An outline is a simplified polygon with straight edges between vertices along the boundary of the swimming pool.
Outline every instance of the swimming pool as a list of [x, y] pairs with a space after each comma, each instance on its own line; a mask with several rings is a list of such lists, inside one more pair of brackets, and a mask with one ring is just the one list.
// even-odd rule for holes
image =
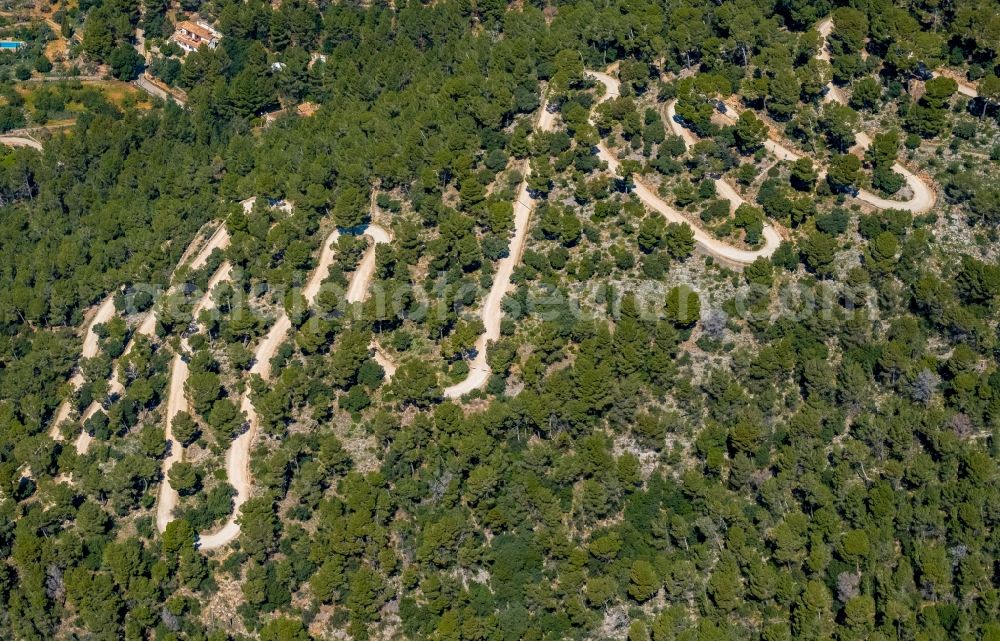
[[0, 40], [0, 50], [14, 50], [18, 49], [26, 44], [22, 41]]

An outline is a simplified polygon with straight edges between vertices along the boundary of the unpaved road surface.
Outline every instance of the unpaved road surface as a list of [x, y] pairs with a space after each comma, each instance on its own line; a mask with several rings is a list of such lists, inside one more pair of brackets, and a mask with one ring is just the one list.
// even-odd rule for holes
[[[669, 124], [674, 134], [681, 137], [688, 148], [697, 143], [699, 139], [691, 131], [684, 127], [675, 119], [676, 113], [675, 109], [676, 105], [676, 100], [671, 100], [666, 107], [666, 115]], [[716, 186], [717, 193], [723, 198], [729, 201], [731, 213], [735, 212], [745, 201], [731, 184], [722, 178], [712, 180]]]
[[[913, 194], [908, 200], [890, 200], [864, 189], [860, 190], [856, 198], [879, 209], [887, 209], [892, 208], [919, 213], [927, 211], [932, 207], [936, 199], [936, 193], [926, 182], [899, 163], [895, 163], [892, 168], [904, 177]], [[780, 141], [770, 138], [764, 142], [764, 148], [780, 160], [794, 161], [807, 156], [791, 149]], [[862, 131], [856, 134], [857, 143], [853, 152], [862, 155], [872, 142], [871, 138]], [[815, 161], [818, 171], [818, 179], [821, 180], [826, 176], [827, 168]], [[727, 107], [737, 114], [742, 110], [731, 102], [727, 102]], [[723, 116], [719, 120], [726, 120], [730, 124], [734, 121], [730, 118]], [[720, 193], [724, 193], [720, 187]]]
[[184, 384], [189, 373], [187, 364], [181, 355], [176, 354], [171, 365], [171, 374], [167, 400], [165, 437], [168, 443], [168, 453], [161, 466], [163, 478], [160, 483], [156, 509], [156, 524], [158, 531], [163, 532], [168, 523], [172, 520], [172, 515], [179, 499], [178, 493], [171, 485], [168, 479], [168, 473], [173, 464], [183, 459], [183, 447], [172, 434], [171, 425], [175, 417], [179, 412], [187, 410], [187, 403], [184, 394]]
[[373, 360], [383, 368], [386, 381], [391, 380], [397, 369], [397, 365], [390, 357], [376, 340], [373, 340], [369, 347], [373, 352]]
[[[515, 232], [509, 255], [501, 260], [493, 286], [483, 306], [482, 318], [487, 329], [476, 342], [476, 357], [471, 361], [469, 374], [463, 381], [444, 390], [444, 397], [455, 399], [483, 386], [492, 373], [486, 361], [487, 342], [498, 339], [501, 317], [500, 305], [509, 288], [510, 276], [522, 253], [527, 231], [527, 223], [534, 206], [525, 181], [519, 190], [515, 211]], [[664, 201], [639, 179], [635, 178], [635, 193], [646, 206], [658, 212], [671, 222], [688, 224], [693, 230], [696, 244], [700, 250], [727, 264], [738, 266], [750, 264], [758, 258], [771, 256], [781, 243], [781, 237], [772, 224], [765, 224], [762, 232], [763, 244], [758, 250], [741, 249], [714, 238]], [[863, 190], [858, 198], [878, 208], [896, 208], [919, 212], [928, 210], [935, 201], [934, 191], [914, 174], [897, 163], [893, 168], [904, 176], [914, 195], [908, 201], [890, 201]], [[620, 83], [607, 73], [587, 71], [588, 75], [602, 83], [607, 91], [597, 104], [620, 95]], [[744, 201], [732, 186], [721, 179], [715, 182], [719, 193], [730, 201], [731, 212]], [[781, 160], [796, 160], [802, 156], [773, 140], [768, 140], [764, 146]], [[598, 146], [599, 157], [607, 163], [610, 172], [617, 173], [620, 162], [602, 141]], [[696, 137], [673, 120], [673, 103], [667, 112], [671, 128], [684, 139], [686, 145], [694, 144]], [[832, 30], [832, 19], [828, 18], [817, 26], [824, 40], [817, 57], [829, 61], [825, 38]], [[841, 89], [831, 83], [826, 99], [846, 103], [846, 97]], [[550, 129], [554, 117], [544, 106], [538, 125], [541, 130]]]
[[818, 22], [816, 28], [822, 38], [822, 43], [816, 57], [821, 60], [828, 62], [830, 62], [831, 58], [829, 50], [827, 49], [826, 42], [833, 28], [833, 18], [829, 16]]
[[[221, 224], [189, 264], [192, 269], [199, 269], [203, 267], [212, 253], [216, 249], [224, 249], [228, 246], [230, 238], [225, 224]], [[144, 316], [135, 333], [129, 341], [122, 355], [127, 356], [135, 346], [135, 336], [141, 334], [151, 339], [154, 338], [156, 323], [156, 308], [154, 304]], [[121, 396], [125, 391], [120, 379], [116, 362], [109, 382], [108, 391], [109, 395]], [[83, 429], [75, 441], [75, 448], [78, 454], [85, 454], [88, 450], [93, 438]], [[81, 416], [80, 422], [84, 423], [96, 413], [102, 407], [100, 402], [94, 400]], [[200, 238], [195, 238], [185, 250], [174, 272], [182, 265], [198, 244]], [[211, 292], [214, 286], [211, 282], [207, 292]], [[200, 311], [196, 305], [195, 317]], [[96, 354], [96, 335], [95, 337], [94, 353]], [[55, 426], [62, 422], [57, 418]], [[217, 274], [224, 271], [220, 269]]]
[[375, 271], [376, 263], [376, 246], [390, 242], [391, 238], [389, 232], [380, 226], [370, 223], [363, 234], [367, 236], [373, 241], [364, 254], [351, 280], [346, 296], [347, 302], [352, 303], [363, 301], [367, 293]]
[[[251, 448], [257, 432], [259, 421], [248, 392], [241, 398], [240, 406], [248, 420], [249, 428], [235, 439], [226, 454], [226, 467], [227, 479], [236, 491], [233, 513], [220, 530], [199, 536], [199, 547], [203, 550], [217, 549], [228, 544], [238, 536], [240, 531], [238, 520], [241, 506], [249, 499], [252, 487], [249, 465]], [[390, 237], [387, 231], [376, 225], [369, 225], [364, 234], [372, 238], [374, 242], [363, 258], [352, 278], [346, 298], [349, 303], [362, 301], [374, 274], [375, 264], [374, 246], [382, 242], [389, 242]], [[271, 375], [271, 359], [287, 338], [292, 325], [286, 313], [282, 313], [261, 342], [255, 353], [255, 361], [250, 370], [250, 375], [257, 374], [267, 381]], [[335, 230], [323, 241], [318, 262], [302, 292], [308, 304], [313, 305], [320, 291], [336, 253], [335, 247], [340, 234]]]
[[[903, 176], [912, 193], [911, 197], [906, 201], [885, 199], [867, 190], [860, 190], [857, 196], [858, 199], [880, 209], [888, 209], [893, 208], [918, 213], [926, 212], [932, 208], [936, 200], [936, 193], [932, 187], [897, 161], [891, 169]], [[827, 45], [827, 39], [834, 26], [832, 17], [828, 17], [817, 23], [817, 29], [822, 37], [822, 42], [816, 55], [817, 59], [829, 61], [830, 57]], [[827, 86], [829, 90], [824, 98], [825, 102], [834, 101], [844, 105], [849, 103], [844, 91], [831, 82]], [[856, 137], [857, 143], [851, 151], [861, 156], [873, 142], [865, 132], [859, 132]]]
[[[748, 264], [760, 257], [767, 257], [774, 253], [781, 241], [781, 237], [772, 225], [765, 224], [763, 230], [763, 246], [756, 250], [746, 250], [735, 247], [713, 237], [702, 228], [694, 224], [662, 199], [639, 179], [635, 176], [635, 193], [646, 206], [662, 215], [670, 222], [688, 224], [694, 233], [695, 242], [699, 249], [725, 263], [740, 266]], [[596, 104], [619, 96], [619, 81], [607, 74], [594, 71], [585, 72], [605, 85], [606, 91]], [[617, 158], [604, 143], [600, 142], [598, 146], [599, 157], [607, 163], [610, 171], [616, 174], [620, 164]], [[730, 186], [722, 181], [716, 181], [724, 183], [720, 193], [727, 194], [731, 199], [731, 209], [735, 209], [742, 200]], [[673, 119], [672, 111], [668, 111], [671, 127], [679, 126]], [[689, 140], [696, 140], [691, 136], [683, 136], [687, 145]]]
[[[81, 359], [93, 358], [98, 352], [98, 337], [94, 329], [96, 325], [107, 323], [115, 314], [114, 300], [114, 293], [107, 296], [97, 309], [87, 326], [81, 352]], [[64, 401], [60, 406], [48, 432], [49, 436], [55, 440], [62, 440], [62, 436], [59, 430], [59, 425], [68, 418], [71, 410], [71, 405], [69, 401]], [[69, 380], [75, 392], [84, 384], [84, 378], [78, 369]]]
[[[518, 190], [517, 200], [514, 205], [514, 234], [511, 240], [508, 254], [498, 262], [493, 284], [483, 304], [481, 315], [485, 328], [484, 332], [475, 343], [476, 355], [469, 365], [471, 370], [464, 380], [445, 389], [443, 393], [445, 398], [457, 399], [472, 391], [485, 385], [489, 378], [491, 371], [486, 359], [488, 343], [499, 338], [502, 315], [501, 304], [510, 287], [513, 270], [520, 261], [526, 241], [529, 221], [536, 204], [535, 200], [529, 195], [527, 179], [530, 174], [530, 165], [525, 161], [523, 173], [525, 177]], [[541, 131], [550, 131], [555, 120], [555, 115], [547, 110], [547, 101], [542, 104], [536, 128]]]
[[11, 136], [0, 136], [0, 144], [13, 147], [29, 147], [39, 151], [43, 150], [42, 144], [38, 141], [24, 136]]
[[[167, 476], [174, 463], [183, 460], [184, 447], [174, 436], [172, 430], [173, 420], [179, 412], [188, 410], [188, 404], [183, 390], [189, 374], [188, 366], [181, 354], [176, 354], [172, 362], [170, 382], [167, 399], [165, 437], [168, 443], [168, 454], [161, 466], [163, 479], [160, 484], [156, 510], [156, 526], [161, 533], [172, 519], [172, 515], [180, 496], [170, 484]], [[193, 318], [197, 319], [198, 315], [203, 311], [214, 307], [212, 292], [218, 284], [231, 279], [231, 264], [224, 261], [210, 279], [205, 292], [193, 309]], [[185, 352], [188, 348], [188, 342], [186, 337], [181, 340]], [[228, 244], [228, 234], [225, 242], [217, 246], [221, 248]]]

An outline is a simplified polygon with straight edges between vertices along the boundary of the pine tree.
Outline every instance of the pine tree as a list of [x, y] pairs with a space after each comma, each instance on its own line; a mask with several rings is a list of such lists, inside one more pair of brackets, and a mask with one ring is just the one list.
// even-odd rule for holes
[[552, 170], [547, 158], [541, 157], [536, 157], [531, 160], [531, 170], [528, 179], [528, 188], [533, 198], [545, 199], [552, 186]]
[[629, 575], [629, 582], [628, 593], [632, 598], [641, 603], [646, 601], [652, 597], [660, 588], [661, 584], [653, 567], [648, 561], [642, 560], [638, 560], [632, 563]]
[[665, 309], [666, 318], [679, 327], [686, 328], [693, 326], [700, 319], [701, 311], [700, 296], [686, 284], [671, 288], [667, 295]]

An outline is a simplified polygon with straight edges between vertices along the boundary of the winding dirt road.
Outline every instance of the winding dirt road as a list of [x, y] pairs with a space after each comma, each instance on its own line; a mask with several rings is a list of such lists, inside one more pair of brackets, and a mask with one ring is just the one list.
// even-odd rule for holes
[[[179, 499], [178, 492], [168, 483], [168, 474], [174, 463], [183, 460], [184, 450], [183, 446], [174, 436], [172, 430], [174, 418], [182, 411], [187, 411], [189, 407], [184, 392], [184, 387], [190, 371], [183, 355], [189, 351], [188, 337], [184, 336], [181, 341], [182, 351], [175, 355], [171, 365], [171, 375], [167, 399], [165, 429], [165, 439], [168, 444], [168, 454], [161, 466], [162, 476], [156, 508], [156, 524], [158, 531], [163, 532], [166, 526], [172, 519], [172, 515]], [[201, 312], [213, 308], [215, 304], [211, 294], [218, 284], [232, 280], [232, 265], [227, 261], [222, 263], [207, 283], [206, 290], [193, 309], [192, 316], [196, 321]], [[229, 246], [230, 238], [226, 224], [222, 222], [204, 249], [191, 261], [192, 269], [201, 269], [215, 249], [222, 250]], [[252, 197], [240, 202], [244, 212], [249, 214], [257, 198]]]
[[[520, 186], [515, 207], [515, 230], [509, 254], [499, 262], [493, 285], [483, 305], [481, 316], [486, 329], [475, 344], [476, 356], [469, 364], [469, 373], [464, 380], [445, 389], [443, 393], [444, 398], [457, 399], [485, 385], [491, 373], [487, 360], [488, 342], [499, 339], [502, 317], [501, 304], [510, 287], [510, 280], [514, 268], [520, 260], [526, 239], [528, 222], [536, 203], [528, 193], [527, 184], [530, 168], [526, 162], [524, 172], [525, 180]], [[696, 243], [703, 251], [727, 263], [739, 265], [749, 264], [761, 256], [770, 256], [781, 242], [780, 236], [771, 225], [765, 225], [763, 234], [764, 244], [759, 250], [742, 250], [715, 239], [667, 204], [642, 182], [636, 178], [635, 193], [647, 206], [663, 215], [668, 221], [689, 224], [693, 229]], [[586, 71], [588, 75], [600, 81], [607, 90], [597, 103], [619, 96], [619, 82], [608, 74], [594, 71]], [[620, 163], [602, 141], [598, 146], [598, 156], [607, 163], [610, 171], [615, 173]], [[555, 119], [546, 107], [542, 107], [537, 126], [539, 130], [546, 131], [551, 129]], [[733, 211], [743, 201], [729, 185], [723, 183], [719, 191], [730, 198]], [[681, 134], [689, 145], [694, 143], [690, 131]]]
[[[214, 250], [227, 248], [230, 239], [226, 226], [222, 223], [190, 262], [190, 268], [194, 270], [202, 268]], [[151, 339], [155, 338], [156, 316], [156, 307], [152, 306], [146, 313], [127, 345], [122, 356], [127, 356], [134, 349], [136, 336], [143, 335]], [[125, 390], [120, 378], [116, 362], [111, 377], [108, 381], [108, 395], [122, 396]], [[73, 444], [78, 454], [86, 454], [93, 439], [86, 430], [81, 430]], [[81, 414], [80, 423], [86, 423], [103, 405], [96, 400]], [[178, 266], [174, 268], [171, 277], [198, 245], [199, 239], [195, 238], [184, 252]], [[68, 403], [65, 414], [60, 420], [59, 414], [53, 426], [58, 431], [57, 425], [68, 416]], [[96, 337], [95, 335], [93, 348], [96, 355]]]
[[[520, 261], [526, 242], [530, 218], [537, 204], [528, 191], [529, 163], [524, 161], [524, 177], [514, 205], [514, 230], [508, 254], [498, 262], [495, 278], [480, 312], [486, 330], [475, 342], [476, 356], [471, 362], [468, 377], [444, 390], [444, 397], [455, 400], [485, 385], [491, 373], [487, 360], [488, 343], [499, 339], [503, 299], [510, 289], [513, 271]], [[252, 483], [249, 467], [250, 451], [260, 424], [248, 392], [241, 397], [240, 406], [247, 418], [249, 428], [234, 440], [226, 454], [226, 477], [236, 491], [232, 515], [220, 530], [199, 537], [199, 547], [204, 550], [216, 549], [233, 541], [241, 532], [238, 522], [241, 506], [250, 498]], [[772, 224], [764, 225], [762, 248], [755, 250], [741, 249], [716, 239], [662, 199], [636, 176], [634, 192], [644, 204], [670, 221], [691, 226], [698, 249], [728, 264], [745, 265], [774, 253], [782, 239]], [[181, 353], [173, 359], [166, 408], [166, 436], [171, 449], [163, 464], [163, 476], [156, 508], [156, 524], [161, 533], [171, 520], [179, 497], [166, 479], [172, 465], [183, 458], [183, 447], [172, 435], [171, 424], [178, 413], [189, 409], [183, 388], [190, 372]], [[932, 208], [936, 194], [925, 182], [897, 162], [892, 169], [904, 176], [914, 195], [907, 201], [888, 200], [862, 190], [857, 198], [879, 208], [895, 208], [921, 212]], [[392, 240], [387, 230], [372, 224], [363, 231], [372, 240], [350, 282], [346, 296], [348, 302], [359, 302], [365, 298], [375, 271], [375, 247]], [[292, 325], [286, 313], [281, 314], [258, 345], [250, 372], [268, 380], [271, 376], [271, 359], [287, 338]], [[313, 305], [334, 259], [339, 232], [335, 230], [324, 240], [317, 265], [301, 293]], [[98, 353], [98, 339], [93, 327], [114, 317], [113, 296], [106, 297], [87, 326], [80, 358], [92, 358]], [[228, 247], [229, 235], [223, 223], [190, 263], [191, 269], [203, 268], [213, 250]], [[231, 278], [231, 266], [224, 262], [210, 279], [207, 290], [195, 307], [195, 315], [213, 305], [211, 293], [215, 286]], [[620, 82], [606, 73], [586, 71], [607, 89], [597, 103], [619, 96]], [[697, 143], [697, 137], [674, 120], [674, 102], [667, 106], [668, 125], [689, 146]], [[771, 138], [763, 145], [780, 160], [795, 160], [804, 156]], [[729, 200], [733, 211], [744, 201], [732, 186], [720, 178], [715, 182], [719, 194]], [[616, 174], [621, 162], [602, 140], [597, 147], [598, 156]], [[72, 408], [67, 400], [60, 407], [49, 431], [51, 437], [60, 441], [59, 424], [67, 419]], [[834, 27], [831, 17], [816, 25], [824, 41], [816, 57], [829, 61], [826, 39]], [[42, 149], [40, 142], [22, 136], [0, 136], [0, 144]], [[556, 117], [543, 103], [535, 127], [540, 131], [551, 131]], [[396, 366], [377, 344], [373, 342], [374, 358], [391, 378]], [[155, 311], [147, 313], [136, 332], [153, 337], [156, 323]], [[847, 103], [843, 90], [831, 84], [825, 100]], [[77, 450], [85, 452], [90, 437], [84, 431], [77, 440]], [[959, 82], [959, 92], [971, 97], [978, 95], [973, 87]], [[110, 382], [112, 392], [123, 391], [116, 369]], [[861, 152], [872, 143], [864, 132], [857, 134]], [[78, 370], [69, 381], [78, 390], [85, 380]], [[95, 402], [84, 414], [83, 421], [101, 406]], [[185, 336], [182, 352], [189, 351]], [[243, 203], [245, 209], [252, 205], [252, 199]], [[126, 354], [132, 349], [134, 338], [126, 348]]]
[[[156, 523], [158, 530], [162, 532], [171, 519], [173, 511], [179, 499], [179, 495], [169, 483], [167, 475], [174, 463], [183, 460], [184, 447], [173, 435], [172, 428], [174, 419], [180, 411], [188, 411], [188, 404], [184, 392], [184, 386], [189, 374], [188, 365], [181, 354], [176, 354], [171, 365], [171, 376], [168, 391], [166, 410], [165, 438], [168, 443], [168, 454], [162, 464], [163, 479], [160, 483], [156, 509]], [[201, 312], [215, 307], [212, 293], [218, 284], [231, 279], [231, 263], [223, 262], [208, 282], [205, 292], [193, 309], [193, 318], [197, 319]], [[185, 335], [182, 339], [182, 353], [189, 350], [188, 339]]]
[[[81, 360], [91, 358], [97, 355], [99, 339], [94, 329], [97, 325], [107, 323], [115, 314], [114, 293], [107, 296], [97, 309], [87, 326], [81, 351]], [[71, 402], [67, 400], [61, 404], [47, 434], [54, 440], [61, 441], [63, 437], [58, 427], [69, 417], [71, 410]], [[77, 369], [69, 380], [74, 392], [78, 391], [85, 381], [81, 372]]]
[[[891, 169], [903, 176], [912, 193], [911, 197], [905, 201], [889, 200], [862, 188], [856, 198], [879, 209], [888, 209], [892, 208], [904, 210], [914, 213], [922, 213], [931, 209], [936, 201], [936, 193], [928, 184], [897, 161]], [[817, 59], [829, 62], [830, 56], [827, 44], [827, 40], [834, 26], [832, 17], [827, 17], [818, 23], [816, 28], [822, 37], [822, 42], [816, 55]], [[844, 91], [831, 82], [827, 84], [828, 92], [823, 98], [824, 102], [835, 101], [846, 106], [849, 103]], [[862, 156], [872, 143], [871, 139], [864, 131], [856, 134], [857, 143], [851, 151]]]
[[[250, 498], [252, 483], [249, 467], [251, 448], [259, 426], [259, 421], [248, 391], [241, 398], [240, 407], [247, 417], [248, 429], [235, 439], [226, 454], [226, 478], [236, 491], [233, 513], [222, 528], [214, 532], [199, 536], [199, 549], [210, 550], [227, 545], [239, 535], [240, 527], [238, 520], [241, 506]], [[390, 241], [389, 232], [377, 225], [371, 224], [362, 233], [373, 240], [372, 246], [367, 250], [353, 276], [346, 297], [348, 303], [360, 302], [364, 298], [375, 270], [375, 245]], [[249, 374], [257, 374], [267, 381], [271, 375], [271, 359], [287, 338], [292, 324], [286, 313], [282, 313], [257, 348]], [[335, 229], [323, 242], [318, 263], [302, 291], [303, 296], [310, 305], [316, 300], [336, 253], [336, 243], [341, 233]], [[172, 511], [176, 504], [176, 493], [171, 490], [165, 492], [161, 489], [161, 503], [157, 511], [157, 525], [162, 530], [170, 520]], [[186, 379], [186, 366], [183, 372], [176, 374], [178, 382], [170, 384], [172, 390], [176, 385], [183, 396], [183, 375]], [[164, 477], [170, 469], [165, 462]]]
[[[636, 177], [634, 192], [646, 206], [662, 215], [670, 222], [688, 224], [692, 229], [697, 247], [703, 252], [730, 265], [739, 266], [750, 264], [758, 258], [771, 256], [780, 244], [782, 238], [771, 224], [765, 224], [763, 228], [763, 245], [758, 250], [746, 250], [735, 247], [713, 237], [703, 229], [693, 223], [658, 196], [655, 192]], [[619, 96], [619, 81], [605, 73], [593, 71], [585, 72], [603, 84], [607, 91], [596, 104]], [[744, 201], [732, 187], [720, 179], [715, 182], [720, 193], [730, 200], [730, 207], [733, 211]], [[617, 158], [602, 141], [598, 146], [598, 156], [607, 163], [610, 170], [615, 174], [620, 164]], [[697, 140], [692, 133], [682, 129], [680, 134], [688, 146]], [[671, 128], [675, 127], [671, 103], [668, 111]]]
[[23, 136], [6, 135], [4, 136], [0, 136], [0, 144], [12, 147], [28, 147], [41, 152], [43, 149], [42, 144], [36, 140]]
[[[378, 245], [391, 242], [391, 236], [389, 232], [377, 224], [370, 224], [366, 230], [366, 234], [371, 238], [373, 242], [366, 251], [353, 275], [345, 298], [349, 302], [362, 302], [368, 294], [368, 287], [373, 277], [376, 264], [376, 249]], [[395, 373], [397, 368], [395, 363], [374, 338], [370, 345], [373, 360], [383, 368], [386, 380], [391, 380]], [[373, 192], [372, 201], [374, 210], [375, 193]]]
[[363, 233], [372, 240], [372, 244], [367, 248], [351, 279], [345, 300], [350, 303], [361, 302], [365, 299], [369, 286], [374, 275], [376, 264], [376, 247], [380, 244], [385, 244], [391, 242], [391, 236], [387, 230], [376, 224], [369, 224]]
[[[510, 288], [513, 270], [520, 261], [527, 237], [528, 224], [536, 203], [528, 192], [528, 178], [530, 174], [530, 164], [525, 160], [523, 172], [524, 179], [518, 190], [517, 200], [514, 205], [514, 234], [511, 240], [508, 254], [498, 261], [493, 284], [483, 304], [481, 315], [485, 330], [475, 344], [476, 355], [469, 365], [469, 373], [464, 380], [445, 389], [443, 393], [445, 398], [457, 399], [472, 391], [485, 385], [492, 371], [487, 362], [487, 350], [489, 342], [499, 339], [502, 314], [501, 303]], [[551, 131], [556, 116], [549, 111], [546, 100], [541, 107], [536, 126], [539, 131]]]
[[[685, 146], [689, 148], [699, 140], [692, 132], [681, 125], [675, 118], [675, 114], [676, 100], [671, 100], [666, 107], [666, 115], [669, 125], [676, 136], [679, 136], [684, 140]], [[730, 205], [730, 213], [735, 212], [745, 201], [731, 184], [720, 177], [713, 180], [716, 186], [717, 193], [723, 198], [729, 201]]]
[[[476, 356], [469, 364], [470, 372], [464, 380], [445, 389], [444, 398], [457, 399], [486, 384], [491, 373], [486, 357], [489, 342], [498, 338], [502, 315], [500, 305], [509, 288], [512, 271], [520, 259], [526, 238], [527, 224], [535, 204], [528, 193], [526, 180], [530, 170], [526, 163], [524, 174], [526, 178], [519, 190], [515, 210], [515, 231], [509, 255], [500, 261], [493, 285], [484, 303], [481, 316], [486, 328], [475, 344]], [[693, 231], [696, 245], [703, 252], [729, 265], [740, 267], [751, 263], [759, 258], [771, 256], [783, 240], [772, 224], [765, 223], [762, 234], [764, 244], [757, 250], [740, 249], [715, 238], [664, 201], [639, 178], [635, 176], [635, 193], [646, 206], [658, 212], [671, 222], [688, 224]], [[859, 192], [857, 198], [879, 209], [898, 208], [918, 213], [930, 210], [936, 199], [936, 194], [930, 186], [897, 161], [892, 169], [902, 175], [912, 191], [912, 197], [905, 201], [888, 200], [864, 189]], [[587, 70], [586, 74], [602, 83], [606, 90], [597, 103], [620, 96], [620, 82], [606, 73]], [[764, 144], [765, 148], [780, 160], [792, 161], [804, 157], [776, 140], [768, 139]], [[732, 186], [722, 179], [716, 179], [717, 192], [729, 201], [731, 211], [735, 211], [744, 200]], [[674, 120], [674, 102], [668, 105], [668, 120], [672, 129], [691, 147], [698, 139]], [[831, 60], [825, 41], [833, 27], [832, 18], [827, 18], [816, 25], [824, 41], [816, 57], [822, 60]], [[612, 173], [616, 173], [621, 163], [602, 140], [598, 145], [598, 154]], [[831, 82], [825, 100], [847, 104], [847, 98], [843, 91]], [[543, 106], [538, 124], [540, 130], [549, 130], [553, 121], [553, 115]], [[861, 131], [858, 135], [858, 151], [862, 153], [871, 145], [871, 139]], [[377, 361], [392, 364], [375, 344]]]
[[[908, 200], [891, 200], [864, 189], [859, 190], [856, 198], [878, 209], [899, 209], [921, 214], [932, 208], [936, 200], [936, 193], [930, 185], [897, 161], [893, 166], [893, 170], [903, 176], [913, 195]], [[764, 143], [765, 149], [780, 160], [794, 161], [807, 156], [799, 152], [793, 150], [776, 138], [768, 138]], [[676, 101], [672, 101], [667, 107], [666, 113], [669, 124], [674, 133], [682, 137], [687, 146], [694, 144], [698, 138], [674, 119]], [[829, 61], [830, 57], [826, 44], [826, 38], [831, 33], [833, 26], [832, 18], [826, 18], [816, 26], [824, 40], [816, 56], [820, 60]], [[824, 98], [825, 102], [835, 101], [841, 104], [847, 104], [847, 98], [843, 91], [831, 82], [828, 86], [828, 91]], [[864, 131], [856, 134], [857, 143], [851, 152], [862, 156], [873, 141]], [[739, 196], [725, 181], [716, 180], [717, 191], [729, 200], [732, 206], [736, 204], [733, 195]], [[734, 125], [736, 120], [726, 114], [714, 114], [713, 119], [725, 125]], [[726, 106], [738, 115], [743, 110], [731, 99], [726, 101]], [[826, 176], [826, 167], [819, 166], [819, 179]]]

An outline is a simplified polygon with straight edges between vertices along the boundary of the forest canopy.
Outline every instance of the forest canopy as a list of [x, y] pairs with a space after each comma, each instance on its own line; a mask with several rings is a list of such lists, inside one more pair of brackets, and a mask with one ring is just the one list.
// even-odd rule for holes
[[[126, 81], [144, 73], [187, 99], [121, 104], [80, 83], [28, 82], [0, 64], [0, 117], [43, 148], [0, 148], [0, 501], [0, 637], [14, 639], [285, 640], [396, 638], [476, 641], [576, 639], [786, 641], [791, 639], [1000, 640], [1000, 243], [999, 6], [994, 0], [819, 2], [776, 0], [509, 4], [487, 1], [373, 3], [90, 0], [60, 14], [61, 37], [74, 40], [72, 54]], [[169, 40], [175, 18], [195, 12], [222, 34], [218, 45], [186, 53]], [[510, 273], [493, 340], [481, 311], [497, 278]], [[248, 492], [233, 481], [227, 456], [249, 439]], [[37, 113], [62, 113], [69, 104], [77, 115], [72, 127], [44, 129]], [[178, 495], [165, 525], [157, 510], [167, 488]], [[324, 259], [329, 270], [315, 296], [306, 285]], [[239, 536], [219, 547], [209, 543], [231, 523]], [[278, 326], [272, 359], [255, 360]], [[23, 99], [21, 83], [52, 85]]]

